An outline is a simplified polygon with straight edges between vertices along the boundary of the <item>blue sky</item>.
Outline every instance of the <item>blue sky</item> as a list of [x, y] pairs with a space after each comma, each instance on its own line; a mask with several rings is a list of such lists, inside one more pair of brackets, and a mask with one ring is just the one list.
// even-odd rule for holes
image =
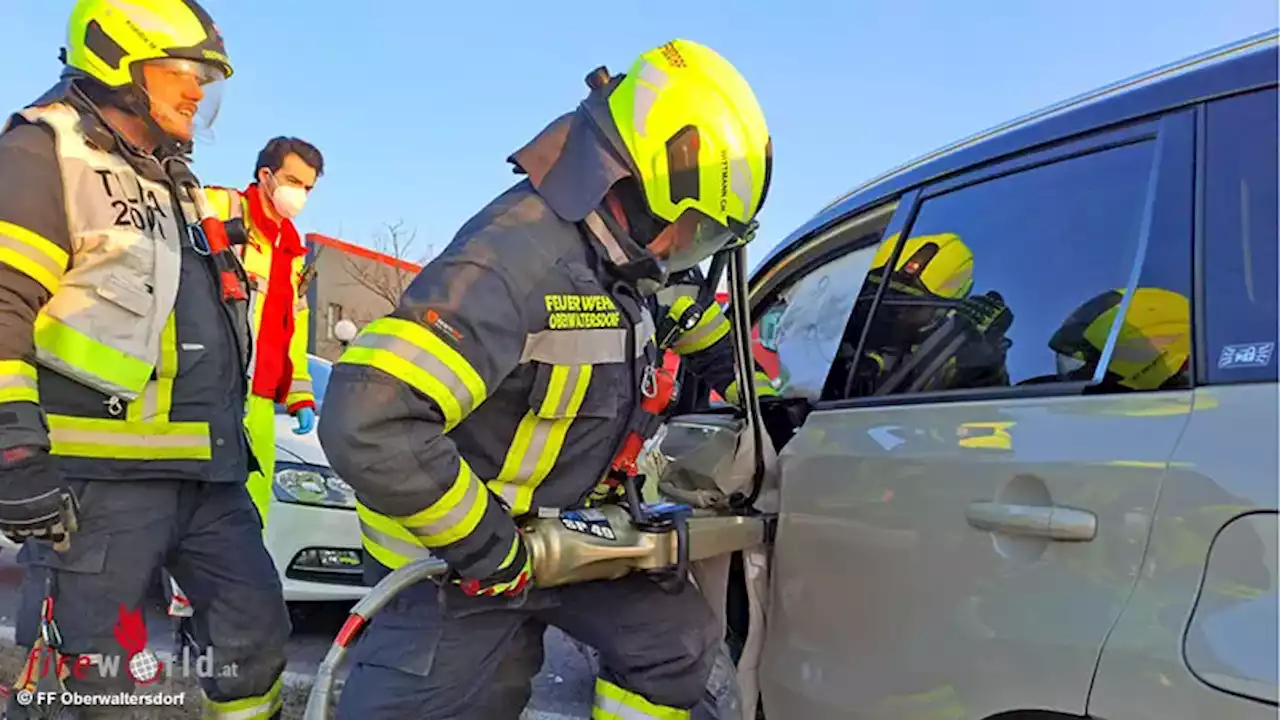
[[[561, 0], [555, 2], [368, 0], [361, 12], [338, 0], [202, 0], [224, 33], [237, 72], [226, 89], [214, 142], [198, 148], [196, 169], [206, 183], [244, 185], [250, 180], [255, 154], [270, 136], [299, 135], [320, 146], [328, 170], [298, 222], [304, 228], [372, 246], [381, 222], [401, 220], [418, 233], [411, 259], [444, 246], [463, 222], [515, 179], [504, 159], [551, 120], [576, 105], [585, 92], [583, 76], [598, 64], [622, 72], [639, 52], [678, 36], [704, 42], [734, 62], [756, 89], [775, 139], [775, 176], [751, 263], [821, 207], [861, 180], [971, 133], [1119, 78], [1279, 25], [1275, 0], [976, 0], [733, 2], [652, 2], [623, 5]], [[70, 0], [0, 0], [0, 104], [7, 112], [33, 99], [56, 79]]]

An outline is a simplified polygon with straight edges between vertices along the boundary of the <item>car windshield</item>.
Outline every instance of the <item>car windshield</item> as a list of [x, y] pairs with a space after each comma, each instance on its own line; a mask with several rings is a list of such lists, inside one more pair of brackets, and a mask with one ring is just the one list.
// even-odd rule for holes
[[[308, 354], [308, 368], [313, 384], [317, 415], [321, 412], [332, 367], [330, 361]], [[276, 404], [275, 409], [276, 414], [287, 414], [287, 410], [284, 404]]]

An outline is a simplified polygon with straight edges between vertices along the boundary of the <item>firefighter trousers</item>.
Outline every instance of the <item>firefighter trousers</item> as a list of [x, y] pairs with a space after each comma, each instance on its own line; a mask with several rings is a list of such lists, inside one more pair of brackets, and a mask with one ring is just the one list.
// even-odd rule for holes
[[251, 449], [257, 461], [261, 471], [250, 473], [246, 486], [261, 519], [264, 531], [268, 518], [268, 511], [272, 494], [272, 487], [276, 454], [275, 435], [276, 426], [275, 405], [273, 400], [249, 393], [245, 417], [245, 425]]
[[[94, 481], [68, 480], [81, 502], [80, 530], [73, 534], [69, 552], [59, 554], [46, 545], [27, 540], [17, 556], [25, 570], [16, 620], [16, 642], [29, 649], [37, 637], [46, 576], [54, 579], [54, 619], [62, 637], [61, 653], [71, 656], [66, 668], [74, 668], [76, 656], [88, 655], [90, 664], [64, 680], [68, 690], [89, 694], [131, 692], [143, 677], [130, 676], [130, 653], [121, 642], [152, 648], [170, 642], [171, 635], [152, 637], [124, 616], [140, 609], [145, 618], [153, 603], [160, 568], [167, 569], [187, 593], [194, 610], [188, 633], [197, 646], [189, 651], [190, 665], [161, 668], [160, 676], [197, 681], [204, 692], [207, 716], [259, 720], [278, 717], [285, 647], [291, 628], [278, 574], [264, 546], [258, 519], [243, 484], [166, 480]], [[80, 707], [74, 718], [120, 718], [121, 707]], [[8, 718], [27, 717], [11, 697]]]
[[352, 652], [355, 662], [340, 694], [336, 717], [340, 720], [517, 720], [531, 697], [531, 681], [543, 663], [543, 634], [549, 624], [599, 651], [600, 673], [596, 680], [594, 720], [684, 720], [706, 698], [708, 680], [722, 644], [717, 621], [709, 605], [691, 583], [678, 593], [669, 593], [645, 575], [633, 574], [620, 579], [533, 590], [524, 598], [470, 598], [452, 585], [425, 581], [403, 591], [374, 618]]

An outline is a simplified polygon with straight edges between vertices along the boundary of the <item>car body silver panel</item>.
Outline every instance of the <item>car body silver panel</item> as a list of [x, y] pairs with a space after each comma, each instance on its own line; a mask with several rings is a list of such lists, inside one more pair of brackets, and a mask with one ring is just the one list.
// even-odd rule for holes
[[[1083, 715], [1099, 654], [1136, 583], [1164, 470], [1191, 416], [1191, 391], [1146, 394], [1048, 398], [816, 410], [780, 454], [782, 494], [762, 683], [764, 706], [770, 718], [980, 718], [1011, 709], [1038, 708]], [[1087, 541], [1068, 541], [974, 528], [966, 511], [972, 502], [1065, 508], [1094, 515], [1097, 535]]]
[[[1159, 500], [1150, 544], [1137, 588], [1103, 652], [1088, 710], [1102, 718], [1213, 718], [1217, 720], [1276, 718], [1275, 706], [1231, 693], [1275, 699], [1276, 618], [1280, 611], [1276, 593], [1277, 559], [1274, 515], [1257, 515], [1257, 511], [1275, 511], [1279, 503], [1277, 445], [1280, 435], [1278, 392], [1274, 384], [1205, 387], [1195, 391], [1195, 404], [1187, 430], [1174, 455]], [[1216, 537], [1224, 552], [1210, 560]]]

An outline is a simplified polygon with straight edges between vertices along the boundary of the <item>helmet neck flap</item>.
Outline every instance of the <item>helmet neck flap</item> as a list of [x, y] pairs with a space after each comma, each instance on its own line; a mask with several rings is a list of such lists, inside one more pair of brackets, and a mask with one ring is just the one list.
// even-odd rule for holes
[[[659, 262], [646, 247], [664, 226], [648, 212], [638, 189], [630, 186], [639, 175], [610, 119], [607, 101], [610, 92], [623, 79], [619, 74], [606, 83], [587, 81], [592, 91], [576, 110], [557, 118], [527, 144], [508, 158], [517, 172], [526, 174], [536, 191], [561, 219], [584, 226], [595, 250], [612, 273], [646, 291], [655, 289], [665, 281], [665, 274]], [[629, 229], [624, 229], [605, 205], [605, 196], [615, 188]]]

